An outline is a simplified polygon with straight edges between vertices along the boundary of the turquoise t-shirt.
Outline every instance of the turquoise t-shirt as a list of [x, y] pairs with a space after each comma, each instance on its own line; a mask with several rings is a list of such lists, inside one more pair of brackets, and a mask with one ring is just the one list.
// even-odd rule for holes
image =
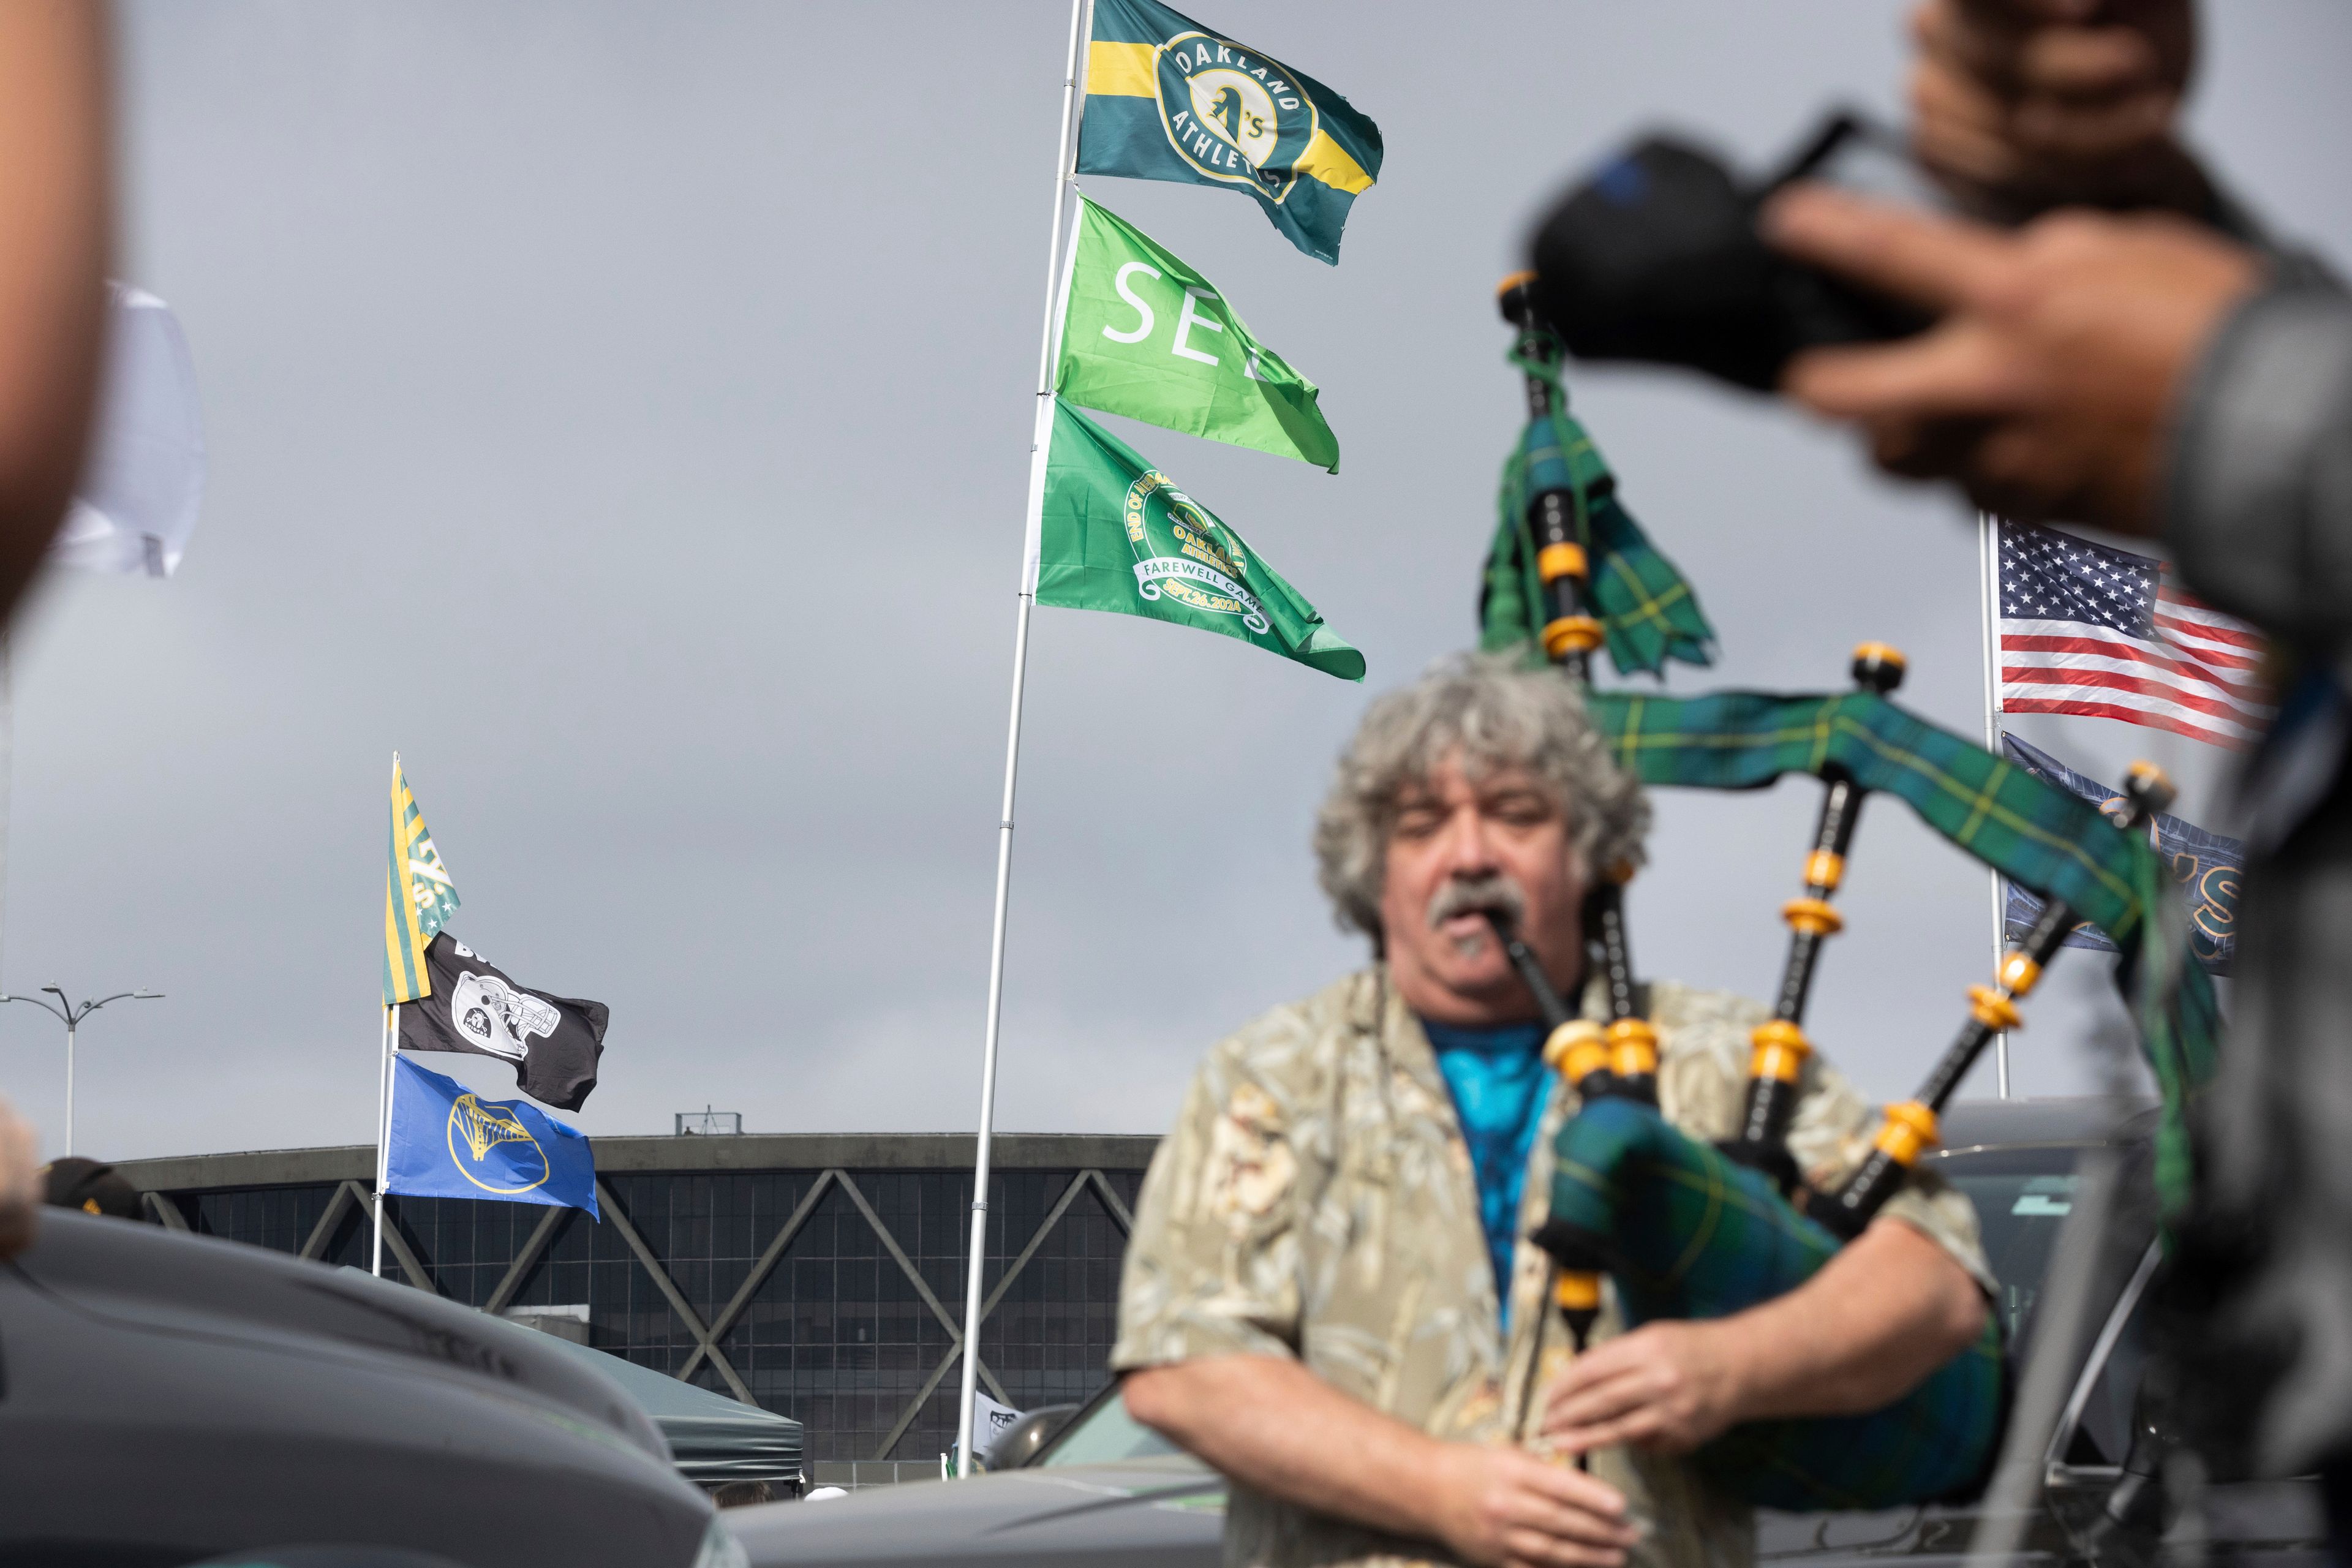
[[1517, 1223], [1526, 1171], [1545, 1106], [1549, 1076], [1540, 1054], [1545, 1031], [1537, 1022], [1486, 1029], [1449, 1026], [1423, 1019], [1423, 1024], [1454, 1100], [1471, 1158], [1484, 1229], [1493, 1264], [1503, 1326], [1508, 1326], [1510, 1269], [1517, 1238]]

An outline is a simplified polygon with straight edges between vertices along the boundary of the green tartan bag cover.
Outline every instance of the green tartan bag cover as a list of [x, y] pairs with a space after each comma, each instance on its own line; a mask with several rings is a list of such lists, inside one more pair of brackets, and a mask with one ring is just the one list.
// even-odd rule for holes
[[1607, 647], [1618, 672], [1660, 674], [1669, 658], [1702, 667], [1713, 663], [1716, 637], [1688, 582], [1650, 540], [1618, 497], [1615, 478], [1580, 422], [1566, 412], [1569, 401], [1556, 365], [1513, 352], [1510, 363], [1551, 384], [1551, 413], [1528, 422], [1503, 469], [1498, 497], [1498, 523], [1482, 575], [1479, 612], [1482, 650], [1522, 650], [1530, 662], [1542, 662], [1543, 593], [1528, 510], [1530, 499], [1546, 490], [1569, 489], [1575, 497], [1580, 535], [1590, 560], [1589, 609], [1602, 624]]
[[[1611, 1097], [1588, 1102], [1557, 1134], [1549, 1218], [1535, 1238], [1549, 1250], [1606, 1259], [1629, 1328], [1656, 1319], [1706, 1319], [1729, 1315], [1801, 1286], [1840, 1249], [1837, 1238], [1784, 1201], [1768, 1176], [1674, 1129], [1653, 1107]], [[1899, 1401], [1868, 1415], [1756, 1422], [1736, 1426], [1696, 1451], [1692, 1460], [1715, 1486], [1753, 1505], [1789, 1511], [1869, 1510], [1966, 1498], [1982, 1490], [1997, 1449], [2007, 1394], [2007, 1367], [1997, 1314], [1990, 1314], [1980, 1339]]]
[[1822, 774], [1833, 766], [1867, 790], [1901, 798], [1933, 829], [1968, 854], [2043, 899], [2056, 898], [2106, 933], [2118, 949], [2114, 980], [2134, 1019], [2164, 1104], [2155, 1137], [2155, 1180], [2168, 1222], [2185, 1212], [2191, 1187], [2189, 1117], [2218, 1066], [2221, 1024], [2215, 994], [2201, 966], [2184, 962], [2180, 940], [2148, 939], [2167, 910], [2179, 917], [2179, 896], [2144, 836], [2126, 835], [2095, 806], [1870, 692], [1792, 695], [1732, 689], [1688, 699], [1623, 692], [1593, 693], [1588, 702], [1617, 763], [1646, 784], [1729, 790], [1762, 789], [1790, 772]]

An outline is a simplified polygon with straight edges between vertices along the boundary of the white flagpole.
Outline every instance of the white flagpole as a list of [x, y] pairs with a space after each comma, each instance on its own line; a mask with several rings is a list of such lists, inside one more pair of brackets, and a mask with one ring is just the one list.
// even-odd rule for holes
[[[373, 1205], [373, 1244], [371, 1274], [382, 1278], [383, 1213], [383, 1189], [387, 1176], [392, 1086], [391, 1066], [396, 1036], [396, 1005], [386, 1005], [380, 1016], [378, 1149]], [[395, 778], [399, 776], [400, 758], [396, 750], [392, 756]], [[397, 889], [388, 880], [385, 893], [389, 900]]]
[[388, 1142], [391, 1124], [393, 1083], [392, 1067], [397, 1037], [398, 1005], [384, 1008], [379, 1077], [378, 1153], [373, 1209], [373, 1235], [371, 1273], [381, 1279], [384, 1215], [384, 1189], [388, 1177]]
[[1062, 235], [1074, 181], [1076, 154], [1071, 134], [1092, 0], [1073, 0], [1055, 166], [1054, 203], [1024, 533], [1024, 559], [1017, 593], [1016, 631], [1007, 748], [1002, 804], [967, 1278], [958, 1426], [957, 1474], [968, 1478], [974, 1470], [973, 1440], [994, 1097], [999, 1045], [1017, 766], [1030, 616], [1034, 604], [1037, 536], [1053, 425], [1053, 353], [1056, 337], [1055, 307], [1060, 292], [1063, 255]]
[[[2000, 697], [1998, 621], [1999, 610], [1998, 582], [1999, 563], [1998, 523], [1990, 513], [1979, 512], [1980, 623], [1982, 630], [1986, 749], [1998, 757], [2001, 752]], [[2005, 952], [2005, 902], [2003, 879], [1998, 869], [1990, 872], [1991, 938], [1996, 975]], [[2006, 1101], [2011, 1095], [2008, 1034], [2002, 1031], [1995, 1038], [1998, 1096]]]

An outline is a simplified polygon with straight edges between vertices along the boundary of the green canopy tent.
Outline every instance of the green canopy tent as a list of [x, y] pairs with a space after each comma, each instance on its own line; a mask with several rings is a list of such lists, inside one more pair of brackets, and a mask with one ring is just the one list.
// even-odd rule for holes
[[617, 1356], [552, 1335], [540, 1336], [612, 1380], [652, 1417], [669, 1445], [676, 1468], [689, 1480], [709, 1489], [730, 1482], [758, 1480], [797, 1487], [803, 1483], [803, 1433], [800, 1422], [698, 1387]]

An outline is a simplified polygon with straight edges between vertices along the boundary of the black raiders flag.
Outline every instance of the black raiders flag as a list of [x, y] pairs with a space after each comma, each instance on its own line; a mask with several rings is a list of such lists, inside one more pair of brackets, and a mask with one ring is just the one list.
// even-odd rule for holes
[[519, 1088], [532, 1097], [563, 1110], [578, 1110], [594, 1087], [610, 1010], [601, 1002], [564, 998], [524, 988], [444, 931], [435, 935], [425, 953], [432, 994], [399, 1008], [399, 1048], [422, 1052], [453, 1052], [492, 1056], [514, 1064]]

